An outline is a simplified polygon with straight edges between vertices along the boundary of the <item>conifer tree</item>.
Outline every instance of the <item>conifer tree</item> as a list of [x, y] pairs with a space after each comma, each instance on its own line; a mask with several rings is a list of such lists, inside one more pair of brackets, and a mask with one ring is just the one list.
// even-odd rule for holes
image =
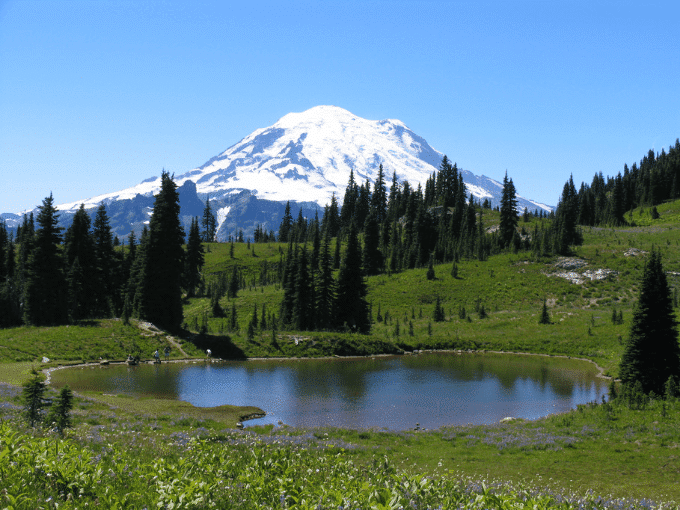
[[508, 247], [512, 241], [514, 235], [516, 231], [518, 220], [518, 215], [516, 209], [517, 204], [516, 191], [512, 179], [508, 179], [507, 171], [503, 181], [503, 188], [501, 200], [500, 211], [499, 243], [502, 248]]
[[653, 392], [657, 395], [664, 395], [664, 385], [670, 376], [680, 381], [680, 347], [678, 343], [678, 331], [672, 304], [670, 290], [661, 261], [660, 251], [652, 250], [644, 268], [638, 301], [635, 306], [632, 318], [630, 331], [620, 365], [619, 374], [624, 385], [632, 385], [639, 381], [645, 394]]
[[371, 199], [371, 210], [378, 224], [381, 225], [386, 220], [387, 212], [387, 192], [385, 182], [383, 166], [381, 163], [379, 166], [378, 175], [375, 182], [374, 189]]
[[296, 263], [294, 289], [293, 308], [292, 324], [295, 330], [306, 330], [313, 329], [312, 319], [313, 311], [313, 305], [311, 289], [312, 287], [312, 282], [309, 270], [307, 250], [305, 245], [296, 258]]
[[364, 224], [364, 238], [363, 261], [365, 271], [367, 275], [374, 275], [379, 273], [382, 267], [382, 255], [379, 249], [380, 242], [379, 235], [379, 227], [376, 216], [370, 211]]
[[[96, 295], [100, 290], [98, 285], [96, 271], [97, 266], [95, 253], [94, 240], [90, 232], [91, 220], [82, 204], [75, 214], [71, 224], [64, 236], [65, 270], [67, 274], [67, 282], [69, 290], [69, 313], [71, 321], [94, 316], [96, 299]], [[78, 261], [78, 267], [74, 268], [75, 261]]]
[[206, 204], [203, 213], [202, 221], [202, 225], [203, 229], [201, 233], [202, 240], [205, 242], [214, 242], [215, 238], [216, 230], [217, 225], [215, 216], [210, 205], [210, 200], [209, 195], [206, 199]]
[[547, 307], [547, 300], [544, 299], [541, 315], [539, 319], [539, 324], [550, 324], [551, 322], [550, 316]]
[[24, 292], [24, 320], [26, 324], [35, 325], [52, 325], [63, 324], [68, 321], [67, 303], [65, 293], [65, 278], [63, 272], [63, 264], [58, 247], [61, 241], [61, 229], [58, 225], [58, 215], [53, 204], [53, 198], [51, 194], [40, 205], [37, 219], [38, 227], [36, 231], [34, 245], [29, 257], [27, 274]]
[[340, 214], [342, 232], [346, 232], [349, 228], [350, 224], [355, 217], [357, 204], [359, 196], [359, 189], [354, 178], [353, 168], [350, 172], [349, 181], [344, 196], [342, 208]]
[[119, 294], [114, 287], [115, 258], [114, 254], [113, 237], [111, 230], [105, 205], [101, 203], [94, 218], [92, 237], [93, 235], [96, 266], [96, 284], [98, 292], [94, 293], [95, 297], [95, 313], [99, 316], [109, 316], [112, 311], [119, 307], [119, 299], [113, 298], [119, 298]]
[[335, 300], [335, 283], [332, 272], [332, 262], [330, 252], [330, 236], [327, 230], [324, 240], [320, 256], [319, 265], [319, 270], [316, 283], [316, 320], [317, 328], [322, 329], [331, 329], [333, 312]]
[[445, 320], [445, 312], [443, 306], [441, 305], [441, 301], [439, 296], [437, 296], [434, 310], [433, 315], [433, 321], [436, 322], [441, 322]]
[[23, 411], [23, 415], [27, 421], [30, 427], [34, 427], [38, 424], [42, 422], [43, 418], [42, 411], [46, 406], [47, 402], [44, 396], [46, 390], [46, 386], [40, 374], [33, 370], [32, 376], [23, 386], [22, 395]]
[[371, 323], [368, 304], [366, 300], [367, 288], [363, 273], [361, 255], [356, 228], [352, 222], [349, 229], [346, 248], [338, 277], [337, 288], [337, 310], [336, 317], [338, 326], [342, 327], [346, 324], [351, 330], [366, 333], [370, 330]]
[[204, 264], [204, 251], [199, 228], [198, 218], [192, 218], [189, 234], [187, 241], [184, 274], [184, 287], [187, 293], [187, 297], [194, 297], [196, 288], [200, 281], [202, 268]]
[[60, 434], [63, 434], [64, 429], [72, 426], [72, 422], [71, 411], [73, 407], [73, 402], [74, 400], [73, 393], [67, 384], [61, 389], [59, 394], [52, 404], [46, 420], [49, 424], [53, 423]]
[[290, 203], [289, 200], [286, 204], [283, 217], [281, 223], [279, 227], [279, 234], [278, 241], [284, 243], [289, 242], [290, 238], [291, 231], [293, 226], [293, 221], [291, 211]]
[[180, 208], [177, 187], [170, 175], [164, 171], [161, 177], [161, 190], [156, 197], [149, 227], [148, 241], [146, 249], [142, 301], [138, 310], [142, 319], [148, 320], [157, 326], [172, 331], [178, 330], [183, 320], [182, 297], [182, 273], [184, 262], [184, 232], [179, 217]]
[[435, 278], [435, 273], [433, 265], [433, 256], [431, 255], [429, 259], [428, 268], [426, 275], [427, 280], [434, 280]]

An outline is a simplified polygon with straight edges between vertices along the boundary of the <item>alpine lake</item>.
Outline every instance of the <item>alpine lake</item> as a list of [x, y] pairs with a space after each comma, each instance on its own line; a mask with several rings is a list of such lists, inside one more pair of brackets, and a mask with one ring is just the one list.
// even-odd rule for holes
[[165, 362], [159, 364], [88, 366], [56, 370], [51, 373], [51, 386], [59, 388], [67, 384], [75, 391], [89, 391], [187, 401], [197, 407], [210, 407], [222, 405], [257, 406], [267, 412], [264, 418], [247, 421], [244, 425], [281, 424], [304, 427], [330, 426], [355, 429], [370, 428], [405, 430], [417, 427], [435, 429], [446, 425], [489, 424], [507, 417], [533, 419], [570, 410], [581, 404], [601, 400], [608, 390], [608, 380], [600, 377], [595, 364], [574, 359], [532, 355], [481, 353], [428, 352], [415, 355], [324, 359], [292, 359], [229, 361], [222, 360]]

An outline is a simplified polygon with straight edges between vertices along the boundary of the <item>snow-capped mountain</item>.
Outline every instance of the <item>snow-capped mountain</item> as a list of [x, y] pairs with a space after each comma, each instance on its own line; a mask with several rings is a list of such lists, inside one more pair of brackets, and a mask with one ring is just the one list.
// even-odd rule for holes
[[[318, 106], [301, 113], [290, 113], [271, 126], [256, 131], [199, 167], [174, 178], [180, 188], [182, 215], [187, 225], [191, 217], [201, 215], [203, 201], [209, 196], [219, 224], [218, 239], [224, 239], [241, 228], [247, 236], [259, 222], [268, 230], [277, 230], [286, 201], [290, 201], [295, 215], [301, 207], [305, 216], [313, 216], [314, 211], [329, 203], [334, 193], [341, 203], [352, 169], [359, 184], [367, 180], [374, 184], [379, 165], [383, 165], [388, 186], [395, 171], [399, 181], [408, 180], [412, 185], [423, 184], [438, 168], [443, 156], [399, 120], [366, 120], [336, 106]], [[102, 202], [108, 205], [113, 231], [121, 237], [147, 223], [153, 204], [153, 196], [160, 188], [160, 177], [152, 177], [132, 188], [58, 206], [66, 220], [82, 204], [93, 211]], [[497, 181], [462, 170], [462, 175], [470, 193], [480, 200], [489, 199], [493, 206], [499, 203], [502, 185]], [[518, 208], [553, 210], [550, 206], [518, 197]]]

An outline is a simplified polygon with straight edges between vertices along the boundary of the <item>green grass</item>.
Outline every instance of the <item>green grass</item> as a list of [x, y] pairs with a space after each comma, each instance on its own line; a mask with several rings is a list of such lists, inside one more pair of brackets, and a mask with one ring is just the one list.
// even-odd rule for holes
[[[680, 500], [680, 474], [677, 451], [680, 446], [680, 404], [651, 403], [645, 411], [633, 411], [621, 405], [594, 405], [536, 421], [399, 433], [372, 430], [302, 429], [259, 427], [255, 438], [227, 430], [254, 409], [224, 407], [207, 410], [181, 402], [91, 394], [79, 397], [75, 429], [69, 433], [80, 456], [109, 443], [120, 461], [105, 465], [114, 470], [123, 460], [135, 468], [146, 484], [139, 487], [109, 482], [109, 497], [125, 498], [124, 494], [162, 493], [160, 485], [149, 491], [148, 482], [157, 475], [172, 496], [206, 493], [190, 484], [191, 461], [204, 473], [221, 473], [209, 479], [210, 494], [256, 501], [263, 494], [276, 507], [283, 491], [290, 497], [295, 489], [308, 506], [318, 504], [321, 488], [338, 486], [351, 475], [358, 483], [341, 486], [363, 507], [378, 506], [379, 493], [361, 487], [382, 486], [396, 490], [384, 473], [416, 484], [430, 476], [437, 499], [477, 481], [499, 480], [508, 493], [520, 487], [537, 486], [542, 497], [553, 492], [583, 494], [590, 490], [603, 496]], [[208, 316], [208, 335], [192, 333], [180, 341], [189, 356], [201, 356], [205, 347], [236, 357], [363, 355], [426, 348], [467, 349], [538, 353], [589, 358], [616, 377], [645, 257], [623, 255], [630, 247], [642, 250], [661, 249], [665, 270], [680, 274], [680, 201], [659, 205], [660, 218], [652, 221], [648, 210], [631, 212], [635, 225], [613, 228], [583, 228], [584, 242], [573, 255], [587, 261], [587, 269], [611, 269], [616, 275], [578, 285], [556, 276], [555, 258], [537, 258], [526, 252], [491, 256], [488, 261], [461, 260], [458, 279], [450, 276], [451, 264], [435, 265], [436, 280], [428, 281], [423, 268], [367, 279], [373, 316], [389, 314], [389, 320], [374, 324], [370, 335], [329, 332], [279, 331], [273, 343], [271, 331], [258, 331], [252, 341], [244, 335], [254, 307], [277, 313], [282, 292], [277, 284], [260, 284], [264, 261], [273, 272], [287, 247], [281, 244], [235, 245], [234, 259], [229, 256], [229, 244], [211, 244], [204, 270], [208, 281], [238, 263], [248, 282], [234, 301], [239, 317], [239, 332], [226, 332], [224, 319]], [[152, 335], [112, 319], [53, 328], [13, 328], [0, 331], [0, 382], [19, 384], [44, 355], [54, 360], [52, 364], [122, 357], [135, 348], [147, 357], [167, 342], [164, 334]], [[187, 300], [184, 320], [190, 325], [210, 311], [207, 297]], [[34, 440], [24, 436], [25, 452], [55, 439], [41, 434]], [[267, 475], [275, 463], [291, 467], [278, 483]], [[436, 296], [440, 296], [447, 320], [435, 323], [432, 318]], [[544, 298], [548, 301], [552, 325], [537, 324]], [[314, 462], [329, 466], [322, 479], [306, 471]], [[42, 497], [60, 497], [55, 485], [39, 489]], [[624, 325], [611, 324], [612, 309], [623, 312]], [[486, 211], [483, 219], [487, 227], [495, 224], [497, 214]], [[483, 304], [489, 317], [481, 319], [474, 309]], [[680, 288], [680, 278], [669, 273], [670, 286]], [[225, 298], [220, 302], [226, 313], [231, 309], [232, 301]], [[469, 320], [458, 318], [459, 307], [465, 307]], [[227, 493], [217, 484], [217, 480], [229, 481]], [[189, 437], [202, 437], [204, 442], [188, 444]], [[26, 486], [24, 475], [18, 474], [18, 486]], [[161, 467], [153, 462], [161, 457], [166, 459]], [[531, 232], [535, 219], [524, 225]], [[305, 489], [294, 481], [306, 480]]]
[[[0, 329], [0, 365], [5, 362], [40, 362], [44, 356], [51, 360], [51, 365], [64, 362], [76, 362], [97, 361], [101, 358], [112, 360], [124, 360], [128, 353], [138, 353], [143, 359], [151, 359], [153, 352], [158, 348], [162, 353], [165, 346], [170, 344], [163, 332], [148, 332], [138, 328], [134, 320], [129, 326], [116, 319], [102, 319], [104, 320], [83, 321], [74, 325], [51, 327], [21, 327]], [[203, 354], [192, 344], [178, 339], [187, 354], [197, 356]], [[174, 348], [170, 351], [172, 357], [180, 357], [178, 350]]]
[[[225, 416], [229, 409], [215, 409], [204, 415], [177, 403], [161, 408], [144, 399], [109, 397], [93, 399], [81, 396], [76, 399], [74, 429], [68, 430], [66, 441], [45, 430], [28, 431], [16, 418], [16, 411], [0, 406], [0, 469], [7, 492], [0, 496], [4, 506], [23, 496], [13, 508], [34, 508], [36, 503], [51, 498], [63, 508], [82, 508], [85, 502], [111, 505], [125, 501], [132, 507], [167, 505], [172, 501], [181, 508], [199, 508], [210, 503], [277, 508], [282, 494], [288, 508], [333, 508], [353, 502], [351, 507], [379, 508], [377, 487], [404, 506], [415, 493], [422, 508], [454, 508], [477, 501], [471, 508], [522, 508], [521, 499], [528, 496], [531, 508], [568, 508], [555, 497], [564, 496], [588, 508], [632, 508], [630, 498], [667, 502], [666, 508], [677, 508], [671, 501], [680, 501], [680, 472], [677, 468], [677, 449], [680, 445], [680, 402], [652, 402], [643, 410], [631, 410], [622, 403], [580, 406], [577, 410], [529, 422], [521, 420], [493, 425], [445, 427], [434, 431], [391, 432], [380, 430], [309, 429], [256, 427], [249, 434], [231, 430]], [[406, 489], [422, 483], [428, 490], [416, 492]], [[615, 506], [615, 499], [623, 499], [624, 507]]]

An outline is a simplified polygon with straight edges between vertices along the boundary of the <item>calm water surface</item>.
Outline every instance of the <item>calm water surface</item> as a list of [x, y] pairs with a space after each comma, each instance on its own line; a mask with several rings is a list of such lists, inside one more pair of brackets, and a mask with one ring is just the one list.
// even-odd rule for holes
[[294, 426], [319, 426], [328, 425], [351, 428], [380, 427], [396, 430], [411, 428], [417, 423], [426, 428], [436, 428], [444, 425], [493, 423], [507, 416], [533, 419], [574, 408], [579, 404], [601, 399], [607, 391], [608, 382], [597, 377], [593, 364], [571, 360], [534, 356], [491, 354], [428, 353], [414, 356], [321, 360], [282, 360], [173, 363], [132, 367], [121, 365], [56, 371], [52, 375], [53, 385], [58, 387], [67, 383], [75, 390], [90, 390], [108, 393], [142, 394], [187, 401], [200, 408], [226, 404], [258, 406], [268, 413], [264, 419], [248, 421], [247, 425], [282, 422]]

